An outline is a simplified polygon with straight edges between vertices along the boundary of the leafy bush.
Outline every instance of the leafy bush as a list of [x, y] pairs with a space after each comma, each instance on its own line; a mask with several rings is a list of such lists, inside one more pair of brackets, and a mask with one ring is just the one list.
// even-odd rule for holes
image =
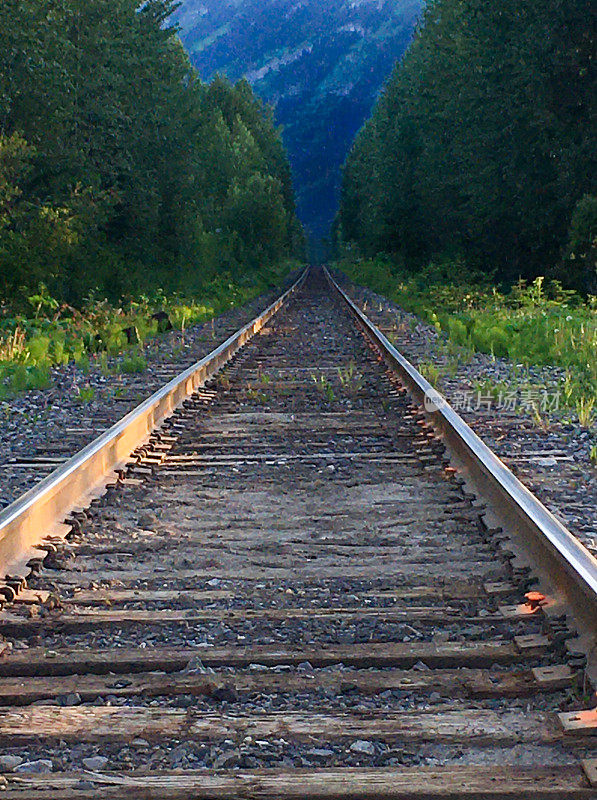
[[468, 332], [466, 326], [461, 319], [454, 317], [448, 317], [445, 320], [445, 325], [442, 324], [442, 328], [447, 329], [450, 339], [459, 345], [465, 345], [468, 341]]
[[475, 324], [473, 328], [472, 335], [470, 341], [477, 350], [491, 354], [497, 357], [508, 357], [510, 353], [509, 347], [511, 338], [505, 330], [496, 324], [488, 326], [481, 324]]
[[8, 364], [0, 364], [0, 397], [4, 398], [23, 391], [48, 389], [51, 384], [51, 380], [49, 367], [45, 364], [41, 364], [36, 366], [27, 366], [18, 363]]
[[28, 343], [29, 356], [31, 360], [38, 363], [50, 359], [49, 351], [51, 343], [51, 339], [47, 335], [39, 334], [33, 337]]
[[145, 358], [142, 354], [135, 354], [130, 357], [125, 358], [118, 366], [118, 371], [125, 374], [142, 373], [147, 369], [147, 362]]

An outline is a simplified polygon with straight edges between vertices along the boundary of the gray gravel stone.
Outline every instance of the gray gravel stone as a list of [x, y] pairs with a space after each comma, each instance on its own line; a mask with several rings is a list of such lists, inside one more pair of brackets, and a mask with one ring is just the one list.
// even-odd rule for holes
[[58, 704], [62, 706], [69, 707], [77, 706], [81, 704], [82, 700], [81, 696], [77, 693], [67, 693], [69, 694], [62, 695], [57, 698]]
[[19, 756], [13, 755], [2, 755], [0, 758], [0, 771], [5, 772], [9, 772], [13, 770], [18, 766], [23, 763], [23, 758]]
[[39, 760], [24, 762], [20, 764], [13, 769], [13, 772], [17, 773], [39, 774], [49, 773], [53, 771], [53, 762], [48, 759], [39, 759]]
[[357, 740], [350, 745], [350, 751], [354, 753], [369, 755], [375, 755], [375, 746], [372, 742], [365, 740]]
[[108, 758], [101, 756], [95, 756], [93, 757], [84, 758], [82, 761], [83, 766], [88, 770], [93, 771], [99, 771], [105, 769], [108, 763]]
[[322, 762], [326, 762], [334, 756], [334, 751], [329, 749], [321, 748], [314, 748], [307, 751], [307, 755], [314, 760]]
[[240, 759], [240, 752], [236, 749], [234, 749], [223, 753], [216, 758], [213, 763], [213, 769], [224, 769], [238, 766]]
[[156, 526], [159, 521], [157, 516], [151, 512], [147, 512], [139, 515], [138, 520], [138, 524], [141, 528], [150, 529]]

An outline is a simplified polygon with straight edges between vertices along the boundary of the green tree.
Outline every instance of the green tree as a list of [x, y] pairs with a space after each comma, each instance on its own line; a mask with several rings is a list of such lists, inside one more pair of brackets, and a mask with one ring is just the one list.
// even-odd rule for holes
[[590, 24], [591, 10], [587, 0], [505, 0], [497, 5], [478, 0], [431, 0], [414, 42], [392, 77], [369, 122], [359, 135], [346, 164], [338, 234], [369, 252], [390, 252], [422, 261], [435, 253], [465, 252], [470, 261], [491, 271], [496, 265], [502, 278], [530, 277], [544, 273], [559, 260], [575, 205], [584, 194], [595, 194], [595, 165], [593, 149], [595, 102], [594, 31]]
[[[285, 259], [297, 242], [290, 168], [270, 112], [256, 99], [246, 81], [234, 86], [219, 78], [207, 87], [197, 79], [169, 18], [176, 4], [171, 0], [8, 0], [0, 4], [0, 288], [5, 296], [26, 293], [44, 279], [51, 292], [77, 303], [92, 289], [112, 297], [159, 287], [177, 289], [198, 285], [219, 270], [246, 270], [262, 259]], [[240, 204], [258, 216], [241, 222], [234, 210]], [[254, 237], [259, 229], [268, 237], [261, 247]], [[272, 215], [267, 226], [263, 217], [265, 205]]]

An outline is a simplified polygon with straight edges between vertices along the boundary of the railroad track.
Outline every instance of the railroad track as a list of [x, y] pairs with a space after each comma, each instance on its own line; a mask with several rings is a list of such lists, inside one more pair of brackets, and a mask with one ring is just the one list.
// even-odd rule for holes
[[[596, 798], [597, 790], [596, 722], [590, 657], [595, 631], [592, 563], [512, 484], [498, 497], [500, 463], [465, 464], [476, 444], [463, 429], [449, 429], [449, 410], [424, 414], [417, 375], [385, 349], [384, 337], [367, 324], [319, 271], [313, 270], [276, 315], [212, 378], [187, 376], [182, 383], [188, 397], [171, 415], [146, 408], [160, 425], [106, 489], [99, 491], [97, 464], [77, 489], [95, 488], [47, 537], [35, 532], [35, 502], [44, 504], [46, 517], [75, 498], [64, 486], [85, 459], [66, 467], [35, 496], [0, 515], [0, 542], [15, 564], [0, 590], [8, 602], [0, 614], [0, 798], [279, 798]], [[521, 504], [512, 530], [499, 519], [511, 520], [515, 503]], [[220, 366], [237, 345], [220, 350]], [[554, 539], [539, 553], [541, 536]]]

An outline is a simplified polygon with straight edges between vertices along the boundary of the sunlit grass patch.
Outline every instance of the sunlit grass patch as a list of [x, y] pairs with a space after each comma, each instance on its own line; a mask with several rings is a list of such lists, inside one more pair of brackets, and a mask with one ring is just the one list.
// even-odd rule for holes
[[93, 365], [105, 376], [112, 374], [110, 358], [122, 356], [115, 369], [121, 373], [141, 373], [147, 369], [147, 362], [142, 352], [144, 346], [149, 339], [171, 327], [183, 332], [191, 326], [208, 321], [230, 309], [243, 304], [283, 281], [296, 264], [288, 262], [274, 267], [268, 266], [236, 278], [231, 275], [219, 275], [203, 283], [198, 297], [183, 297], [177, 294], [167, 295], [157, 289], [154, 295], [131, 298], [116, 306], [103, 299], [90, 299], [83, 308], [75, 309], [50, 297], [42, 285], [38, 293], [26, 299], [31, 313], [12, 314], [8, 306], [0, 311], [0, 397], [6, 398], [24, 391], [48, 388], [51, 384], [51, 368], [73, 362], [87, 374]]
[[[529, 284], [521, 281], [506, 292], [484, 282], [466, 281], [466, 274], [461, 265], [453, 265], [453, 283], [446, 276], [446, 271], [432, 266], [416, 274], [401, 271], [385, 259], [344, 260], [338, 266], [356, 283], [367, 286], [391, 299], [404, 309], [419, 316], [444, 336], [449, 347], [462, 348], [461, 353], [482, 352], [494, 358], [505, 358], [526, 370], [535, 366], [551, 366], [563, 368], [566, 372], [561, 384], [562, 405], [575, 412], [580, 424], [589, 427], [594, 421], [597, 402], [597, 298], [591, 297], [585, 300], [574, 292], [565, 289], [556, 281], [546, 282], [541, 276]], [[438, 379], [435, 365], [424, 364], [432, 383]], [[416, 321], [411, 321], [411, 329], [416, 328]]]

